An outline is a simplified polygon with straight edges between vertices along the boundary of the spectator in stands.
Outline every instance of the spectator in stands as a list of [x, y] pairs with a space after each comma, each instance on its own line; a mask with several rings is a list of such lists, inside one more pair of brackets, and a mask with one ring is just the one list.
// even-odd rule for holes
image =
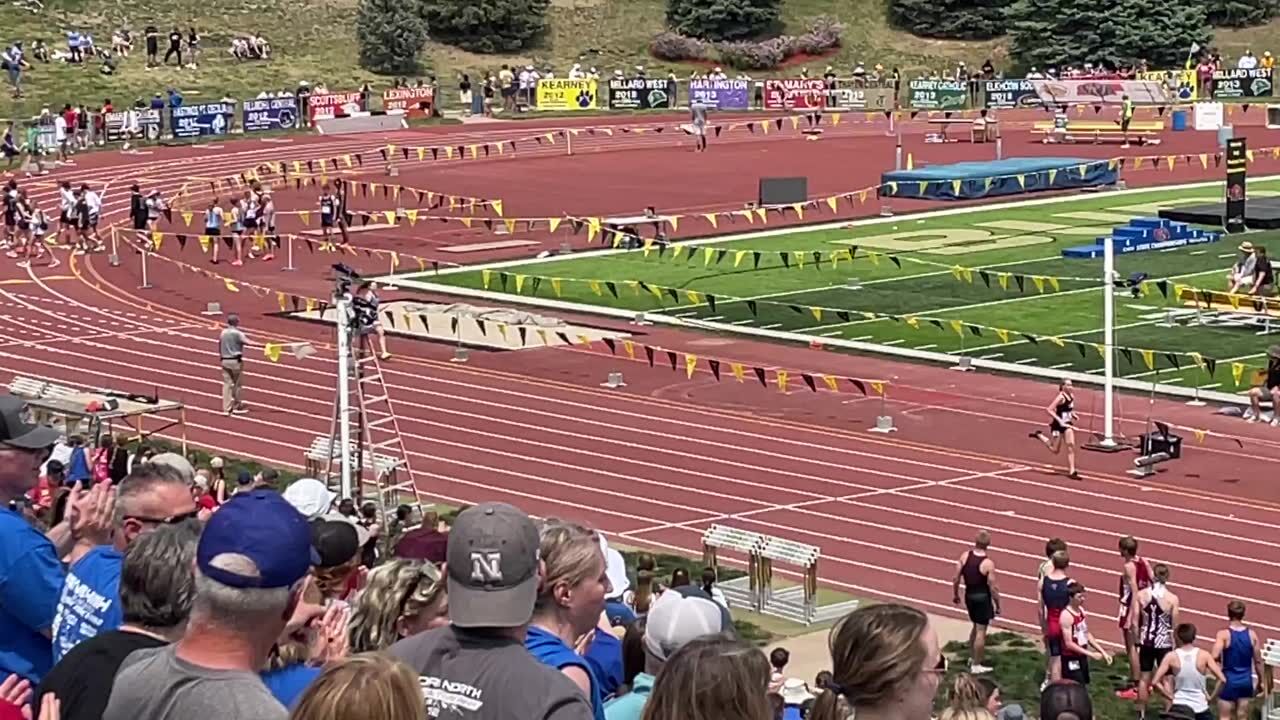
[[599, 536], [602, 550], [606, 560], [606, 569], [609, 581], [610, 591], [605, 603], [605, 611], [611, 625], [615, 627], [626, 626], [633, 622], [636, 618], [635, 611], [625, 603], [625, 598], [630, 588], [630, 581], [628, 577], [624, 558], [619, 551], [609, 546], [604, 534], [600, 532]]
[[790, 652], [784, 648], [779, 647], [774, 649], [770, 652], [769, 659], [772, 670], [770, 679], [769, 690], [775, 693], [780, 692], [786, 680], [785, 669], [790, 660]]
[[1237, 66], [1239, 69], [1250, 70], [1258, 68], [1258, 58], [1251, 52], [1253, 51], [1247, 49], [1243, 55], [1238, 59]]
[[[731, 634], [735, 631], [727, 611], [698, 588], [689, 586], [674, 588], [657, 598], [645, 620], [643, 640], [644, 658], [644, 671], [636, 675], [631, 683], [630, 692], [610, 702], [605, 709], [606, 720], [639, 720], [643, 716], [648, 720], [649, 716], [646, 706], [665, 665], [682, 648], [696, 639], [706, 635]], [[759, 692], [763, 695], [769, 680], [768, 664], [760, 653], [761, 663], [764, 667]]]
[[383, 651], [399, 640], [448, 624], [448, 598], [444, 578], [434, 564], [414, 560], [394, 559], [370, 571], [365, 589], [354, 600], [349, 628], [350, 634], [350, 649], [353, 653]]
[[1269, 398], [1272, 403], [1272, 415], [1271, 426], [1280, 428], [1280, 346], [1274, 345], [1268, 348], [1268, 365], [1260, 385], [1251, 389], [1249, 393], [1251, 408], [1244, 413], [1246, 421], [1253, 423], [1264, 419], [1262, 412], [1262, 402]]
[[1093, 720], [1091, 699], [1086, 686], [1070, 681], [1059, 681], [1051, 684], [1042, 691], [1040, 701], [1040, 720]]
[[310, 529], [305, 519], [274, 491], [257, 491], [236, 496], [209, 519], [197, 547], [195, 593], [190, 620], [183, 636], [175, 645], [132, 653], [118, 674], [103, 720], [165, 719], [174, 720], [216, 716], [265, 720], [284, 720], [288, 714], [267, 690], [257, 675], [274, 644], [298, 618], [294, 612], [313, 557]]
[[[445, 563], [449, 536], [448, 527], [434, 512], [428, 512], [424, 516], [420, 525], [403, 533], [394, 545], [394, 556], [401, 558], [419, 560], [431, 563], [439, 567]], [[399, 523], [408, 523], [408, 517], [400, 518], [400, 511], [398, 508], [397, 517]], [[402, 507], [411, 513], [412, 509], [407, 506]]]
[[788, 678], [784, 682], [779, 694], [784, 702], [783, 715], [784, 720], [800, 720], [803, 716], [803, 707], [815, 700], [815, 696], [811, 693], [807, 684], [799, 678]]
[[909, 606], [888, 603], [861, 607], [843, 618], [831, 631], [830, 645], [834, 681], [818, 696], [809, 720], [842, 720], [853, 710], [860, 720], [915, 720], [929, 716], [940, 681], [946, 670], [946, 661], [940, 650], [936, 633], [925, 614]]
[[465, 509], [457, 518], [450, 534], [447, 567], [450, 625], [415, 635], [391, 646], [390, 654], [409, 663], [419, 674], [422, 686], [427, 689], [428, 714], [433, 717], [466, 709], [473, 720], [589, 720], [593, 710], [580, 689], [563, 674], [533, 659], [523, 644], [546, 569], [539, 556], [540, 536], [532, 520], [517, 508], [501, 503], [485, 503]]
[[[635, 679], [645, 670], [646, 656], [643, 640], [645, 629], [647, 625], [646, 617], [641, 616], [626, 626], [622, 639], [623, 683], [615, 690], [614, 699], [621, 697], [631, 692], [635, 685]], [[606, 703], [606, 719], [610, 714], [609, 707], [611, 703]]]
[[1253, 243], [1244, 240], [1238, 247], [1239, 256], [1227, 276], [1228, 293], [1235, 294], [1243, 287], [1251, 287], [1255, 279], [1256, 259]]
[[938, 716], [938, 720], [994, 720], [994, 716], [988, 706], [987, 693], [981, 684], [978, 677], [972, 674], [961, 672], [954, 677], [948, 692], [947, 705]]
[[382, 655], [371, 653], [348, 658], [332, 665], [321, 674], [301, 699], [292, 716], [296, 720], [423, 720], [424, 716], [423, 692], [413, 671], [407, 665]]
[[596, 719], [603, 720], [603, 693], [600, 678], [583, 656], [585, 650], [578, 641], [593, 630], [601, 620], [605, 598], [610, 591], [606, 565], [596, 533], [582, 526], [562, 521], [548, 520], [541, 530], [540, 556], [545, 564], [546, 575], [538, 596], [531, 624], [526, 635], [526, 647], [536, 659], [562, 672], [590, 698]]
[[673, 570], [671, 577], [670, 588], [680, 587], [690, 585], [691, 581], [689, 571], [683, 567], [678, 567]]
[[313, 478], [302, 478], [291, 483], [283, 492], [283, 497], [309, 521], [313, 521], [321, 518], [331, 512], [338, 495], [332, 491], [321, 481]]
[[319, 558], [312, 569], [316, 588], [327, 605], [330, 600], [348, 600], [363, 586], [364, 580], [361, 564], [361, 549], [368, 538], [367, 533], [357, 523], [333, 515], [311, 522], [312, 541]]
[[726, 596], [715, 584], [717, 579], [717, 574], [715, 568], [707, 567], [703, 569], [701, 576], [702, 590], [706, 593], [727, 610], [730, 606]]
[[188, 59], [187, 68], [194, 69], [198, 68], [198, 63], [200, 48], [200, 35], [193, 24], [188, 30], [186, 39], [187, 43]]
[[52, 666], [50, 638], [57, 603], [65, 578], [61, 558], [74, 561], [91, 547], [109, 542], [115, 490], [105, 483], [86, 492], [76, 485], [66, 500], [74, 509], [73, 522], [61, 519], [43, 536], [21, 514], [10, 509], [9, 503], [22, 497], [35, 485], [39, 470], [60, 435], [49, 426], [30, 424], [24, 418], [27, 403], [13, 395], [0, 395], [0, 678], [15, 674], [36, 684]]
[[1271, 297], [1275, 295], [1275, 283], [1273, 266], [1267, 255], [1267, 251], [1265, 247], [1259, 245], [1254, 247], [1254, 253], [1256, 257], [1253, 282], [1248, 294], [1266, 297]]
[[760, 650], [729, 635], [711, 635], [691, 640], [671, 655], [656, 679], [644, 713], [645, 720], [718, 720], [725, 717], [740, 720], [772, 720], [774, 714], [766, 693], [769, 666]]
[[191, 608], [195, 552], [200, 530], [199, 522], [186, 521], [162, 526], [137, 538], [125, 551], [119, 579], [119, 602], [124, 622], [116, 629], [106, 630], [77, 645], [55, 665], [36, 691], [36, 707], [45, 693], [52, 693], [62, 702], [61, 720], [99, 720], [105, 710], [117, 671], [128, 655], [137, 650], [156, 648], [175, 642], [181, 636]]
[[159, 64], [158, 59], [159, 35], [158, 28], [154, 25], [148, 25], [144, 31], [146, 54], [146, 67], [149, 69]]
[[189, 481], [167, 465], [145, 464], [136, 468], [119, 487], [116, 501], [112, 543], [95, 546], [69, 568], [58, 602], [53, 627], [53, 660], [58, 662], [77, 645], [101, 633], [118, 628], [124, 621], [124, 608], [119, 594], [125, 550], [143, 534], [157, 528], [196, 519], [198, 510], [189, 488]]
[[260, 677], [270, 693], [282, 706], [292, 709], [309, 686], [318, 678], [326, 664], [346, 657], [348, 652], [350, 608], [344, 603], [338, 601], [325, 606], [309, 604], [307, 597], [314, 594], [312, 581], [306, 581], [301, 594], [301, 607], [324, 607], [324, 614], [318, 623], [305, 625], [281, 637], [273, 647]]
[[624, 598], [637, 614], [643, 616], [649, 611], [657, 590], [656, 569], [656, 559], [648, 553], [641, 553], [637, 558], [637, 579], [635, 591], [628, 600]]
[[6, 70], [9, 82], [12, 88], [12, 97], [17, 98], [23, 97], [22, 88], [22, 77], [24, 70], [31, 68], [24, 57], [23, 45], [21, 41], [16, 41], [0, 54], [0, 67]]

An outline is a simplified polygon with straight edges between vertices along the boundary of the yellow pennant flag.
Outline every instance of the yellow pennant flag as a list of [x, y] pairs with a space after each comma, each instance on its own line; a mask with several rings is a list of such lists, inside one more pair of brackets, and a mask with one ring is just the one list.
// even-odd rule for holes
[[715, 253], [715, 249], [711, 247], [703, 247], [704, 261], [704, 267], [708, 267], [713, 259]]
[[763, 208], [757, 208], [755, 211], [757, 215], [760, 219], [763, 224], [767, 224], [767, 211]]
[[163, 240], [163, 233], [160, 231], [153, 231], [151, 234], [151, 238], [153, 246], [155, 251], [159, 251], [161, 247]]
[[798, 219], [803, 220], [804, 214], [804, 206], [800, 203], [794, 203], [792, 206], [793, 211], [797, 214]]
[[1202, 354], [1198, 352], [1192, 351], [1188, 353], [1188, 354], [1196, 365], [1201, 368], [1205, 367]]
[[1176, 161], [1176, 157], [1172, 155], [1166, 157], [1167, 165], [1170, 170], [1174, 169]]
[[668, 222], [671, 226], [672, 232], [678, 232], [680, 216], [676, 215], [668, 218]]
[[678, 259], [684, 251], [686, 246], [677, 244], [672, 246], [672, 259]]
[[1154, 370], [1154, 351], [1150, 350], [1139, 350], [1145, 364], [1149, 370]]
[[804, 265], [805, 253], [801, 251], [793, 251], [793, 255], [794, 255], [797, 262], [797, 267], [802, 269]]
[[311, 312], [315, 309], [317, 301], [313, 298], [304, 298], [304, 307], [307, 312]]
[[591, 347], [591, 341], [588, 335], [583, 334], [579, 334], [577, 337], [578, 342], [584, 346]]
[[785, 393], [787, 389], [788, 377], [788, 372], [784, 370], [776, 370], [776, 380], [778, 388], [780, 391]]
[[483, 289], [488, 290], [491, 284], [492, 276], [494, 271], [487, 269], [482, 270], [482, 285]]
[[504, 205], [502, 200], [496, 199], [497, 200], [492, 200], [490, 204], [494, 211], [498, 216], [503, 216], [503, 211]]
[[198, 238], [198, 242], [200, 246], [203, 253], [208, 254], [211, 248], [211, 241], [208, 235], [200, 235]]
[[599, 218], [588, 218], [588, 242], [592, 242], [601, 229], [601, 222]]
[[1000, 339], [1002, 343], [1008, 343], [1010, 335], [1008, 329], [1003, 329], [997, 328], [993, 330]]
[[838, 378], [828, 375], [822, 375], [822, 380], [831, 391], [838, 392]]
[[304, 210], [299, 213], [300, 218], [304, 226], [309, 226], [310, 220], [310, 212]]
[[427, 148], [424, 147], [417, 147], [416, 149], [417, 159], [420, 161], [424, 161]]
[[554, 217], [548, 219], [549, 231], [553, 233], [557, 230], [563, 220], [560, 218]]
[[239, 288], [229, 279], [223, 278], [225, 287], [229, 292], [233, 292], [237, 293], [240, 292]]
[[822, 313], [823, 311], [821, 307], [815, 307], [817, 306], [809, 308], [812, 314], [817, 322], [821, 322], [822, 318]]
[[919, 319], [914, 316], [905, 316], [903, 319], [906, 324], [914, 329], [919, 329]]
[[406, 209], [405, 214], [410, 223], [411, 226], [415, 226], [418, 219], [418, 209]]
[[832, 196], [825, 199], [825, 200], [830, 209], [833, 213], [837, 211], [838, 207], [838, 196]]
[[277, 299], [279, 307], [281, 312], [287, 311], [288, 307], [287, 298], [284, 292], [277, 292]]
[[952, 189], [954, 195], [958, 197], [961, 194], [962, 180], [957, 179], [951, 181], [951, 185]]
[[1043, 294], [1044, 290], [1044, 278], [1037, 276], [1032, 276], [1031, 278], [1036, 288], [1039, 293]]
[[748, 251], [744, 250], [735, 251], [734, 268], [738, 268], [748, 253]]
[[589, 280], [588, 285], [595, 295], [599, 296], [603, 296], [603, 291], [600, 282], [597, 280]]
[[472, 159], [477, 159], [478, 155], [479, 146], [474, 144], [469, 146], [468, 150], [469, 149]]
[[877, 395], [884, 396], [884, 386], [883, 382], [877, 381], [870, 381], [870, 385], [876, 393]]
[[1052, 287], [1054, 291], [1060, 291], [1060, 285], [1059, 278], [1051, 276], [1046, 278], [1046, 279]]
[[1241, 386], [1243, 375], [1245, 371], [1245, 364], [1236, 362], [1238, 363], [1232, 363], [1231, 370], [1235, 386]]
[[714, 229], [718, 228], [718, 219], [716, 213], [709, 213], [702, 215]]
[[1196, 438], [1197, 444], [1203, 444], [1206, 435], [1206, 431], [1202, 429], [1193, 429]]
[[1007, 291], [1009, 286], [1010, 277], [1011, 277], [1009, 273], [998, 273], [997, 275], [998, 283], [1002, 289]]
[[562, 293], [561, 278], [551, 278], [551, 283], [554, 293], [557, 297], [561, 297]]
[[1050, 169], [1047, 171], [1048, 179], [1048, 183], [1051, 187], [1054, 182], [1056, 177], [1057, 171], [1056, 169]]
[[1105, 359], [1106, 355], [1106, 350], [1104, 345], [1095, 343], [1094, 347], [1100, 356], [1100, 358]]
[[525, 275], [516, 275], [515, 278], [516, 285], [515, 285], [517, 294], [521, 293], [527, 276]]
[[507, 230], [508, 234], [514, 234], [515, 224], [517, 222], [513, 219], [505, 219], [504, 224]]
[[396, 212], [393, 210], [388, 210], [384, 212], [387, 223], [394, 225], [396, 222]]
[[1202, 164], [1202, 169], [1207, 169], [1208, 161], [1208, 155], [1205, 153], [1198, 155], [1201, 166]]
[[189, 211], [185, 211], [181, 213], [181, 216], [185, 226], [190, 227], [193, 217], [193, 213]]
[[685, 293], [687, 298], [690, 303], [695, 304], [702, 304], [702, 295], [698, 291], [690, 290], [686, 290]]
[[698, 359], [696, 355], [686, 354], [685, 359], [685, 363], [687, 378], [691, 379], [696, 369]]
[[473, 218], [469, 217], [462, 217], [457, 220], [465, 227], [469, 229], [472, 228], [473, 222]]
[[630, 359], [634, 360], [636, 356], [635, 353], [635, 346], [633, 341], [629, 340], [623, 340], [623, 347], [624, 351]]
[[1044, 339], [1046, 339], [1054, 344], [1060, 348], [1065, 348], [1065, 343], [1061, 338], [1055, 337], [1048, 337]]
[[963, 337], [963, 323], [958, 320], [951, 320], [950, 325], [952, 328], [959, 336]]
[[740, 383], [744, 381], [744, 366], [740, 363], [730, 363], [730, 370], [733, 375]]

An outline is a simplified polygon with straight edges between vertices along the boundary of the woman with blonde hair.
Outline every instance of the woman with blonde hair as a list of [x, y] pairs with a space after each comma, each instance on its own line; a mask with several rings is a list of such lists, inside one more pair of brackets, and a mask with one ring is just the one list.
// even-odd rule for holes
[[641, 720], [773, 720], [774, 712], [767, 691], [771, 668], [763, 653], [756, 647], [726, 635], [708, 635], [693, 640], [684, 645], [667, 660], [656, 677], [653, 688], [645, 704]]
[[948, 695], [948, 704], [938, 716], [938, 720], [995, 720], [988, 704], [988, 699], [992, 693], [988, 692], [977, 677], [969, 673], [959, 673], [954, 677]]
[[408, 666], [385, 655], [370, 653], [350, 657], [327, 668], [308, 689], [290, 715], [291, 720], [425, 720], [426, 712], [418, 677]]
[[349, 626], [351, 651], [359, 653], [384, 650], [401, 639], [449, 623], [446, 584], [439, 570], [432, 564], [417, 560], [394, 559], [369, 572], [367, 585], [354, 601]]
[[941, 653], [937, 636], [925, 614], [910, 606], [889, 603], [859, 608], [843, 618], [833, 629], [829, 638], [833, 680], [817, 699], [808, 720], [843, 720], [855, 712], [858, 720], [920, 720], [930, 717], [934, 699], [946, 667], [945, 657]]
[[591, 701], [596, 720], [604, 720], [602, 682], [584, 656], [604, 615], [605, 599], [611, 589], [607, 573], [607, 564], [596, 532], [579, 525], [557, 520], [547, 520], [540, 530], [540, 554], [545, 566], [545, 573], [525, 640], [526, 647], [537, 660], [561, 671], [578, 686]]

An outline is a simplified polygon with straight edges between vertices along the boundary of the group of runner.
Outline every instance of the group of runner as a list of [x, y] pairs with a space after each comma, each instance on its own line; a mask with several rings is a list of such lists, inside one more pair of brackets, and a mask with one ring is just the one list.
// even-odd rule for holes
[[[1179, 706], [1199, 720], [1211, 719], [1210, 704], [1216, 701], [1219, 719], [1248, 720], [1252, 699], [1270, 691], [1270, 678], [1263, 663], [1260, 636], [1245, 624], [1246, 605], [1237, 599], [1226, 604], [1227, 627], [1217, 632], [1210, 650], [1197, 646], [1198, 628], [1182, 618], [1179, 598], [1169, 586], [1171, 569], [1163, 563], [1151, 563], [1139, 554], [1139, 541], [1128, 535], [1119, 540], [1120, 569], [1118, 625], [1123, 638], [1131, 672], [1130, 685], [1116, 692], [1119, 698], [1136, 701], [1138, 718], [1144, 718], [1153, 691], [1164, 697], [1165, 710]], [[1070, 555], [1066, 542], [1056, 537], [1045, 544], [1046, 559], [1039, 567], [1037, 582], [1038, 619], [1043, 634], [1046, 660], [1044, 686], [1063, 679], [1089, 685], [1091, 660], [1111, 664], [1113, 658], [1090, 631], [1085, 609], [1086, 587], [1070, 576]], [[999, 613], [1000, 598], [995, 579], [996, 565], [988, 553], [991, 537], [985, 530], [977, 535], [973, 548], [959, 558], [954, 579], [955, 603], [963, 602], [973, 625], [971, 636], [971, 673], [982, 674], [992, 669], [983, 664], [986, 630]], [[1213, 693], [1208, 692], [1208, 677], [1217, 680]]]
[[211, 263], [218, 264], [224, 226], [229, 231], [228, 246], [234, 255], [230, 265], [238, 267], [243, 265], [246, 255], [251, 259], [274, 260], [274, 249], [280, 246], [280, 239], [277, 227], [277, 212], [271, 189], [254, 180], [239, 197], [233, 196], [228, 200], [225, 210], [218, 196], [211, 197], [204, 212], [204, 233], [211, 241]]
[[16, 179], [11, 178], [5, 183], [0, 204], [3, 214], [4, 229], [0, 244], [7, 257], [19, 260], [19, 265], [26, 267], [33, 260], [48, 256], [50, 267], [60, 263], [49, 249], [50, 245], [64, 246], [83, 252], [102, 251], [103, 245], [97, 231], [105, 189], [95, 192], [86, 182], [75, 189], [69, 181], [62, 181], [59, 188], [59, 208], [57, 234], [51, 239], [48, 235], [53, 228], [49, 215]]

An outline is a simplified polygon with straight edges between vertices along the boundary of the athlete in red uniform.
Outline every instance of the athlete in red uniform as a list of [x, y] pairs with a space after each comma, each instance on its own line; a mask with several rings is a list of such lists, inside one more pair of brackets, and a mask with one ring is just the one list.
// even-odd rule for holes
[[1130, 661], [1131, 683], [1125, 688], [1117, 691], [1117, 696], [1123, 699], [1136, 700], [1138, 695], [1137, 687], [1140, 676], [1139, 638], [1138, 633], [1139, 607], [1135, 601], [1137, 593], [1151, 586], [1152, 570], [1148, 561], [1138, 555], [1138, 541], [1130, 535], [1120, 539], [1118, 545], [1123, 564], [1119, 585], [1119, 605], [1118, 624], [1125, 642], [1126, 653]]

